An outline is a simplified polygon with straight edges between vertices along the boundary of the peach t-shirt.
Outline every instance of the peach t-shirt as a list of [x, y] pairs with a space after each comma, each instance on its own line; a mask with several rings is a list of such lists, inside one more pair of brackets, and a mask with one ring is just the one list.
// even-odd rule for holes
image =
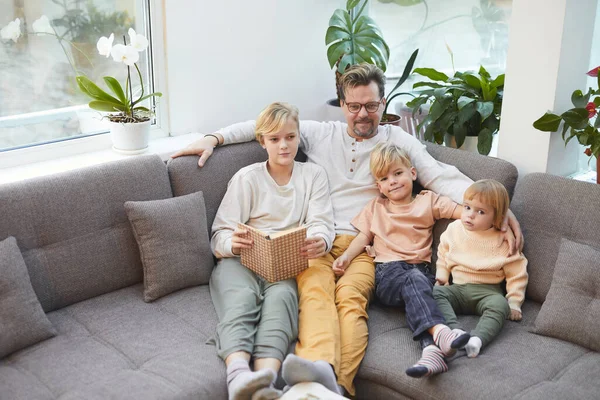
[[410, 263], [431, 262], [433, 236], [432, 231], [435, 221], [444, 218], [451, 218], [457, 204], [450, 199], [430, 191], [424, 190], [417, 195], [411, 203], [403, 205], [394, 205], [387, 198], [379, 197], [371, 200], [352, 221], [352, 225], [362, 233], [368, 236], [372, 243], [376, 254], [375, 262], [405, 261]]

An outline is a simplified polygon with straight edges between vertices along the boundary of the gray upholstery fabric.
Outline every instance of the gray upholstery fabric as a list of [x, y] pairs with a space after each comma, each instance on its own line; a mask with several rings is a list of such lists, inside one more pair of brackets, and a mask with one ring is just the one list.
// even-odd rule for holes
[[217, 355], [214, 346], [204, 343], [215, 332], [217, 321], [207, 285], [182, 290], [150, 303], [142, 302], [143, 285], [136, 285], [75, 304], [47, 315], [60, 334], [55, 337], [0, 361], [0, 399], [192, 399], [227, 399], [225, 365]]
[[207, 226], [210, 231], [216, 213], [227, 188], [227, 184], [233, 175], [241, 168], [250, 164], [267, 160], [267, 152], [255, 141], [245, 143], [225, 146], [217, 148], [202, 168], [197, 166], [199, 156], [189, 156], [172, 159], [168, 161], [167, 166], [174, 197], [199, 191], [203, 192], [206, 206]]
[[560, 248], [550, 289], [535, 323], [536, 333], [562, 339], [600, 352], [600, 250], [563, 238]]
[[168, 199], [125, 203], [125, 209], [132, 226], [140, 251], [144, 272], [144, 301], [149, 302], [178, 290], [192, 286], [208, 283], [213, 267], [213, 261], [207, 229], [205, 206], [202, 191], [187, 195]]
[[[361, 365], [357, 378], [357, 398], [366, 399], [485, 399], [541, 398], [552, 399], [586, 399], [585, 395], [598, 390], [597, 377], [600, 373], [600, 354], [568, 342], [529, 333], [540, 308], [539, 304], [527, 300], [523, 307], [523, 322], [507, 321], [500, 335], [474, 359], [467, 358], [463, 350], [449, 363], [449, 372], [427, 379], [416, 379], [406, 376], [404, 371], [418, 360], [421, 352], [418, 342], [413, 341], [403, 313], [396, 309], [373, 304], [369, 310], [369, 342], [366, 355]], [[477, 318], [472, 316], [462, 316], [458, 318], [467, 330], [474, 328]], [[565, 390], [553, 390], [558, 385], [564, 388], [574, 388], [572, 394], [564, 397]]]
[[540, 303], [544, 301], [549, 290], [562, 238], [566, 238], [570, 240], [600, 248], [598, 229], [600, 225], [600, 185], [587, 183], [545, 174], [535, 173], [526, 176], [519, 180], [511, 206], [522, 227], [525, 238], [524, 253], [528, 260], [529, 280], [526, 297]]
[[142, 278], [142, 268], [137, 246], [124, 210], [123, 202], [161, 199], [172, 197], [165, 164], [157, 155], [133, 158], [40, 178], [3, 185], [0, 191], [0, 240], [10, 236], [16, 237], [28, 268], [32, 285], [45, 312], [140, 282]]
[[56, 332], [44, 313], [33, 290], [26, 266], [14, 237], [10, 237], [0, 242], [0, 358], [54, 336]]

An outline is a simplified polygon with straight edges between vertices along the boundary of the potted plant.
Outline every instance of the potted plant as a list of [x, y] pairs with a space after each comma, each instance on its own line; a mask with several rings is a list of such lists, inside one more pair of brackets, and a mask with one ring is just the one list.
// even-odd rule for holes
[[575, 90], [570, 97], [574, 108], [570, 109], [559, 115], [549, 112], [537, 120], [533, 124], [534, 128], [546, 132], [553, 132], [558, 131], [561, 122], [563, 122], [562, 133], [562, 138], [566, 144], [575, 137], [581, 145], [586, 146], [584, 153], [591, 158], [592, 156], [596, 158], [597, 167], [597, 176], [596, 181], [600, 184], [600, 175], [598, 175], [600, 168], [600, 132], [597, 127], [600, 127], [600, 120], [597, 116], [600, 105], [600, 75], [599, 77], [600, 66], [589, 71], [587, 75], [598, 78], [598, 89], [589, 88], [588, 92], [584, 95], [581, 90]]
[[[112, 56], [113, 60], [120, 63], [124, 63], [127, 67], [127, 77], [124, 87], [113, 77], [108, 76], [104, 77], [104, 82], [114, 95], [108, 94], [88, 78], [82, 75], [75, 77], [81, 91], [92, 99], [88, 106], [94, 110], [112, 113], [107, 116], [111, 124], [110, 132], [113, 142], [113, 149], [118, 152], [129, 154], [135, 154], [147, 150], [152, 111], [141, 105], [143, 101], [152, 97], [161, 97], [161, 93], [157, 92], [144, 95], [144, 88], [142, 75], [138, 66], [139, 54], [148, 47], [148, 41], [143, 35], [137, 34], [131, 27], [128, 32], [131, 43], [127, 44], [125, 36], [123, 36], [124, 44], [117, 44], [113, 46], [114, 34], [110, 34], [110, 38], [102, 37], [96, 42], [99, 54], [107, 57]], [[132, 82], [131, 67], [135, 67], [139, 81], [139, 89], [134, 93]]]
[[348, 67], [355, 64], [366, 62], [375, 64], [385, 72], [389, 58], [390, 51], [379, 28], [373, 19], [363, 14], [368, 0], [347, 0], [346, 9], [336, 9], [330, 19], [325, 39], [327, 50], [327, 57], [331, 68], [335, 68], [336, 99], [328, 101], [329, 105], [339, 107], [340, 89], [339, 79]]
[[390, 105], [392, 100], [398, 96], [403, 95], [409, 95], [414, 97], [413, 93], [407, 92], [403, 92], [395, 93], [400, 87], [408, 78], [413, 68], [419, 50], [417, 48], [412, 54], [409, 59], [404, 69], [403, 73], [396, 84], [391, 91], [390, 90], [385, 99], [386, 99], [385, 106], [381, 120], [379, 125], [384, 125], [389, 124], [393, 125], [400, 126], [400, 115], [388, 113], [388, 109]]
[[492, 146], [493, 136], [499, 129], [505, 75], [502, 74], [493, 79], [482, 65], [477, 73], [471, 71], [463, 72], [457, 72], [451, 77], [432, 68], [416, 68], [414, 72], [431, 80], [414, 83], [413, 88], [428, 87], [422, 91], [412, 100], [406, 104], [416, 113], [424, 103], [431, 102], [431, 106], [428, 114], [418, 128], [426, 126], [423, 139], [441, 144], [445, 141], [447, 145], [461, 148], [465, 142], [467, 138], [476, 138], [478, 153], [488, 155]]

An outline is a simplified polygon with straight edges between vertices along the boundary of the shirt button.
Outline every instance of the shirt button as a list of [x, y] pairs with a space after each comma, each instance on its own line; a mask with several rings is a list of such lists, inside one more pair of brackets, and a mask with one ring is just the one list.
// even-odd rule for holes
[[355, 162], [355, 159], [352, 159], [352, 162]]
[[352, 149], [352, 152], [355, 152], [355, 149]]
[[355, 142], [353, 142], [352, 145], [353, 147], [355, 144]]
[[353, 169], [351, 167], [350, 172], [353, 172]]

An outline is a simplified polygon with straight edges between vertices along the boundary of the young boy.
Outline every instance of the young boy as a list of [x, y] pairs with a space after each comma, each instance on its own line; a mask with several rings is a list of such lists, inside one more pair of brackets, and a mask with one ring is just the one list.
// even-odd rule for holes
[[430, 267], [432, 249], [432, 230], [436, 220], [444, 218], [460, 218], [462, 208], [450, 199], [428, 191], [423, 191], [413, 198], [412, 191], [417, 173], [405, 151], [392, 144], [380, 143], [371, 151], [370, 168], [382, 196], [372, 200], [352, 221], [359, 233], [344, 253], [333, 264], [332, 268], [337, 275], [342, 275], [352, 259], [370, 245], [375, 254], [375, 293], [383, 304], [391, 306], [405, 306], [406, 319], [415, 340], [420, 340], [423, 351], [421, 359], [414, 365], [406, 370], [407, 376], [422, 377], [441, 373], [449, 370], [444, 358], [453, 354], [468, 342], [470, 335], [462, 330], [449, 328], [433, 297], [432, 291], [435, 278]]

